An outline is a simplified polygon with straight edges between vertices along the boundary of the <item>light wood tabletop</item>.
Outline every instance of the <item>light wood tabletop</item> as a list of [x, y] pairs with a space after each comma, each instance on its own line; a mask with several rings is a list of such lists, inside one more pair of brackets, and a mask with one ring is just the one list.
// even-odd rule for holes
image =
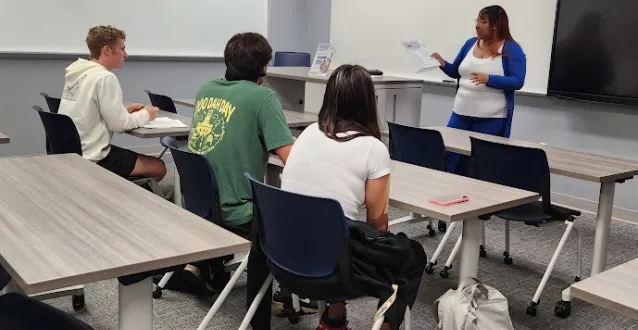
[[0, 262], [26, 294], [33, 294], [55, 289], [128, 275], [246, 251], [250, 248], [248, 241], [181, 208], [75, 154], [1, 158], [0, 167]]
[[1, 133], [0, 134], [0, 144], [6, 144], [10, 143], [10, 138], [7, 136]]
[[128, 132], [130, 134], [137, 137], [144, 138], [158, 138], [166, 136], [189, 136], [190, 128], [193, 120], [189, 117], [162, 110], [160, 110], [157, 117], [167, 117], [173, 119], [179, 120], [187, 126], [183, 128], [140, 128], [134, 129]]
[[[331, 70], [326, 77], [314, 76], [309, 75], [310, 67], [270, 67], [267, 72], [267, 77], [280, 78], [303, 81], [325, 83], [329, 80], [330, 73], [335, 70]], [[378, 85], [405, 84], [406, 83], [423, 83], [424, 81], [420, 79], [402, 77], [383, 75], [379, 76], [373, 76], [373, 84]]]
[[[540, 196], [535, 193], [443, 172], [392, 160], [393, 166], [390, 182], [390, 205], [399, 208], [444, 221], [460, 221], [477, 217], [482, 215], [525, 204], [538, 200]], [[469, 196], [469, 201], [449, 206], [441, 206], [429, 202], [430, 198], [448, 194], [460, 194]], [[271, 155], [269, 161], [272, 166], [284, 167], [281, 161], [276, 155]]]
[[[283, 113], [286, 120], [288, 124], [289, 128], [296, 128], [308, 126], [318, 120], [318, 115], [315, 113], [302, 112], [298, 111], [283, 109]], [[182, 106], [194, 108], [195, 104], [195, 99], [173, 99], [174, 103]]]
[[543, 149], [546, 152], [551, 173], [593, 182], [612, 182], [622, 180], [629, 179], [638, 174], [638, 161], [626, 160], [612, 157], [562, 149], [525, 141], [517, 140], [485, 134], [445, 127], [437, 126], [424, 128], [440, 131], [447, 150], [464, 155], [471, 155], [470, 136], [489, 141], [511, 145]]
[[618, 312], [634, 319], [638, 319], [638, 285], [638, 259], [635, 259], [605, 271], [576, 283], [571, 286], [571, 296], [601, 307]]

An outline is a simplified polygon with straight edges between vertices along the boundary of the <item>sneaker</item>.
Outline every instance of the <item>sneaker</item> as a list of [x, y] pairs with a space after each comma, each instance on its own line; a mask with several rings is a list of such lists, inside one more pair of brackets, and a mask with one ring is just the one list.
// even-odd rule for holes
[[273, 294], [272, 307], [272, 312], [274, 316], [286, 318], [291, 316], [300, 315], [314, 314], [318, 312], [318, 305], [317, 301], [313, 301], [308, 299], [304, 299], [300, 298], [300, 313], [295, 313], [292, 303], [292, 296], [287, 292], [283, 290], [279, 289]]

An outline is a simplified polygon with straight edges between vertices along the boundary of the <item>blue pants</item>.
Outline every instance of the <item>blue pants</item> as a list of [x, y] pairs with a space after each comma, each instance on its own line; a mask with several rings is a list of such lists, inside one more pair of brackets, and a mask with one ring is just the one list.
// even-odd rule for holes
[[[482, 118], [460, 115], [453, 112], [450, 118], [447, 126], [453, 128], [499, 136], [503, 136], [505, 125], [505, 118]], [[448, 152], [447, 157], [447, 171], [453, 173], [466, 176], [468, 175], [468, 166], [467, 157], [456, 153]]]

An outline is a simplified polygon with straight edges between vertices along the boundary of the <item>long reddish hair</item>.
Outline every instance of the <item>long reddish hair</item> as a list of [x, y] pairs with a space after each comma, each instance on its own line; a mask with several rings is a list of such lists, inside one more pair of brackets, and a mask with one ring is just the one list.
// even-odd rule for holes
[[[508, 16], [506, 12], [501, 6], [497, 5], [493, 5], [482, 8], [479, 14], [479, 18], [485, 18], [488, 20], [490, 27], [493, 27], [492, 31], [494, 31], [492, 37], [493, 39], [502, 40], [514, 40], [511, 34], [509, 24], [509, 20]], [[503, 55], [498, 52], [498, 49], [491, 49], [494, 54], [499, 55]]]

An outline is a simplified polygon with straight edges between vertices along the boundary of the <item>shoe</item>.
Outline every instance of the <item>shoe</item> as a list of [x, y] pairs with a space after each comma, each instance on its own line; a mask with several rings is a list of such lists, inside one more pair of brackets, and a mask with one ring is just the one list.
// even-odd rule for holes
[[211, 292], [205, 280], [205, 279], [209, 277], [207, 269], [203, 269], [191, 264], [185, 266], [182, 272], [182, 276], [184, 280], [189, 287], [196, 292], [200, 293]]
[[310, 300], [306, 299], [300, 299], [300, 313], [295, 313], [292, 303], [292, 296], [287, 292], [279, 289], [273, 294], [272, 307], [272, 312], [273, 316], [278, 317], [287, 318], [296, 314], [299, 316], [304, 315], [310, 314], [314, 314], [318, 312], [318, 305], [317, 301]]
[[[344, 318], [341, 322], [328, 319], [328, 313], [327, 315], [328, 310], [326, 309], [322, 315], [321, 314], [319, 324], [316, 329], [319, 330], [352, 330], [352, 328], [347, 327], [348, 323], [347, 319], [344, 316]], [[342, 323], [342, 325], [336, 326], [335, 328], [334, 323]], [[332, 326], [327, 323], [333, 323]]]

